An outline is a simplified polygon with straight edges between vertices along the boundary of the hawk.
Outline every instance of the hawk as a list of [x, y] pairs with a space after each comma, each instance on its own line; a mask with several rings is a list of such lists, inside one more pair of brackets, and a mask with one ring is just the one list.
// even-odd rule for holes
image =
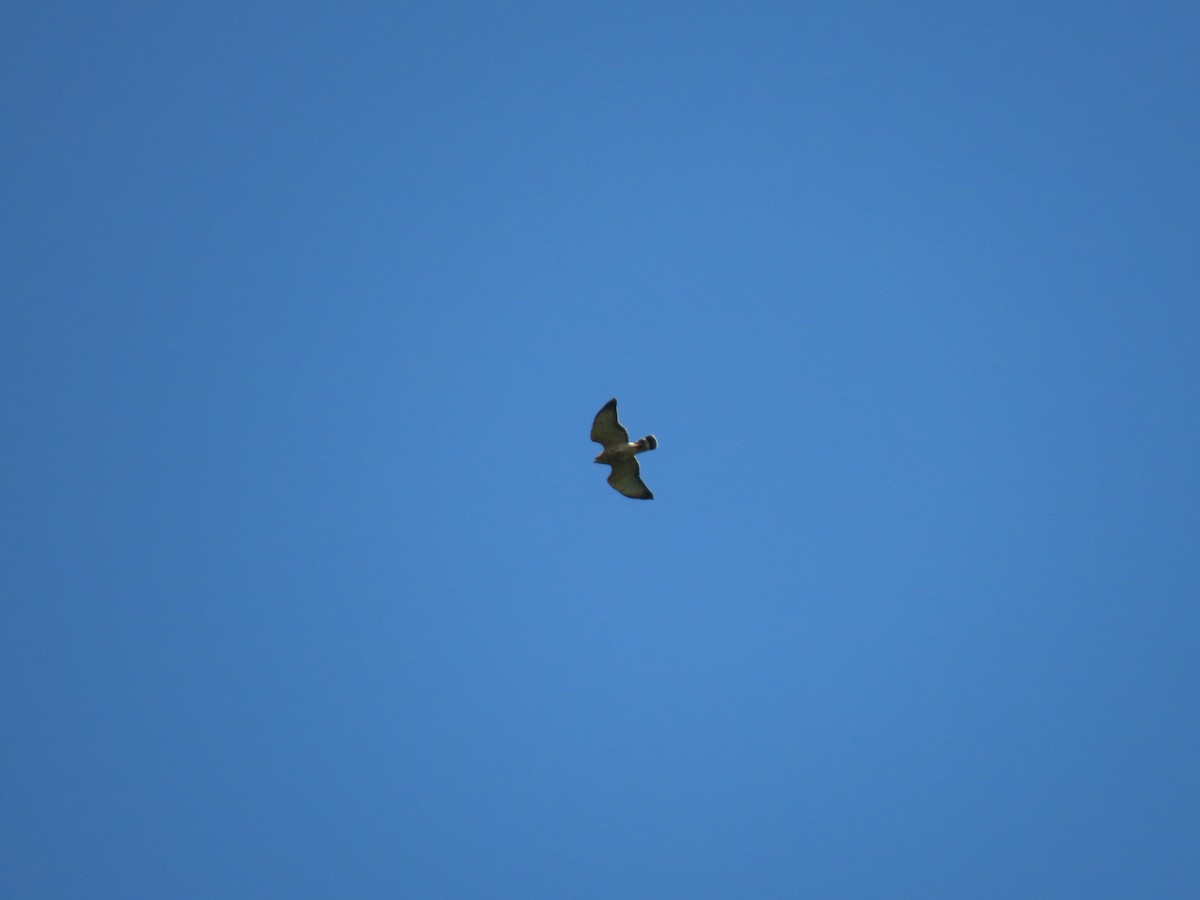
[[612, 487], [627, 497], [648, 500], [653, 499], [653, 494], [641, 480], [639, 465], [635, 457], [639, 453], [657, 448], [658, 442], [652, 434], [630, 443], [628, 431], [618, 422], [616, 409], [617, 401], [614, 397], [596, 414], [591, 430], [590, 439], [602, 445], [604, 450], [594, 459], [594, 463], [609, 464], [612, 470], [607, 480]]

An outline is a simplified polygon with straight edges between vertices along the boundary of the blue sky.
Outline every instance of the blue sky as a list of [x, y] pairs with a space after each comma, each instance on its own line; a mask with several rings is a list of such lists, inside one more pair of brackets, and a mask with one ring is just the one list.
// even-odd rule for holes
[[[0, 889], [9, 897], [977, 897], [1191, 898], [1200, 875], [1199, 611], [1200, 183], [1197, 174], [1200, 13], [1184, 4], [285, 4], [46, 4], [8, 13], [0, 59], [4, 120], [0, 346], [3, 376]], [[630, 431], [660, 439], [641, 469], [656, 500], [631, 502], [608, 488], [587, 436], [593, 414], [614, 394]]]

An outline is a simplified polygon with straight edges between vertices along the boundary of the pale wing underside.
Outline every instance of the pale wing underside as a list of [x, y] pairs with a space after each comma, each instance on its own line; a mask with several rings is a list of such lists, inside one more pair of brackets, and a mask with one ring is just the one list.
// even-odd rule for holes
[[614, 397], [596, 414], [590, 435], [590, 439], [607, 447], [616, 444], [629, 443], [629, 436], [627, 430], [617, 421], [616, 400]]
[[610, 485], [625, 496], [636, 499], [653, 499], [653, 495], [640, 478], [640, 467], [635, 458], [631, 456], [628, 459], [612, 465], [612, 471], [607, 480]]

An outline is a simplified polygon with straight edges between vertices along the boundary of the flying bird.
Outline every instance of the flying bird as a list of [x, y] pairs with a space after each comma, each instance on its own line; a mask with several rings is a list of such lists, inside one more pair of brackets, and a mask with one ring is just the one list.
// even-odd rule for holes
[[594, 463], [609, 464], [612, 470], [607, 480], [612, 487], [627, 497], [649, 500], [654, 496], [641, 479], [636, 454], [657, 448], [658, 443], [653, 434], [631, 443], [628, 432], [617, 419], [617, 400], [613, 397], [596, 415], [591, 430], [590, 439], [602, 445], [604, 450], [594, 459]]

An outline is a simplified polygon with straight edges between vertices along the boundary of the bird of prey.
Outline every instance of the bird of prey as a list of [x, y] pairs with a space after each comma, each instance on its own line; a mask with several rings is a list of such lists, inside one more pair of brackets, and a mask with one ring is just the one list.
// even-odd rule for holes
[[639, 465], [635, 457], [639, 453], [657, 448], [658, 442], [652, 434], [630, 443], [628, 431], [617, 421], [617, 400], [613, 397], [596, 415], [591, 430], [590, 439], [602, 445], [604, 450], [594, 459], [594, 463], [609, 464], [612, 470], [607, 480], [612, 487], [627, 497], [649, 500], [654, 496], [641, 479]]

